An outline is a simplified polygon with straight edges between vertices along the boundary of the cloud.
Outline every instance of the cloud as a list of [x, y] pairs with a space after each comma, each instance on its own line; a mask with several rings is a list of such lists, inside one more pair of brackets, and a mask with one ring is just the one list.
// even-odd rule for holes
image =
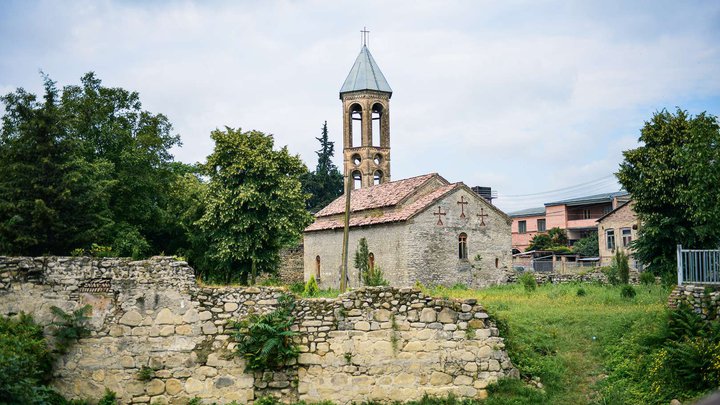
[[21, 86], [37, 92], [42, 88], [37, 72], [41, 67], [62, 85], [76, 83], [83, 73], [93, 69], [106, 85], [139, 91], [145, 109], [167, 114], [185, 144], [174, 152], [179, 161], [202, 161], [211, 151], [210, 131], [226, 125], [274, 133], [277, 145], [287, 145], [313, 168], [320, 126], [326, 119], [337, 150], [335, 162], [341, 166], [341, 106], [337, 93], [359, 50], [359, 30], [365, 25], [371, 30], [370, 49], [394, 90], [391, 102], [391, 138], [394, 179], [435, 171], [451, 180], [492, 187], [503, 195], [535, 195], [520, 199], [497, 199], [497, 204], [508, 211], [543, 204], [544, 191], [565, 188], [578, 192], [617, 190], [614, 179], [578, 189], [570, 187], [615, 173], [624, 149], [635, 147], [639, 129], [655, 110], [689, 104], [717, 114], [720, 100], [719, 6], [711, 2], [687, 6], [673, 2], [655, 3], [651, 7], [623, 2], [583, 3], [547, 2], [526, 4], [466, 1], [365, 2], [362, 7], [348, 7], [346, 3], [315, 1], [281, 2], [44, 2], [4, 2], [0, 7], [0, 90]]

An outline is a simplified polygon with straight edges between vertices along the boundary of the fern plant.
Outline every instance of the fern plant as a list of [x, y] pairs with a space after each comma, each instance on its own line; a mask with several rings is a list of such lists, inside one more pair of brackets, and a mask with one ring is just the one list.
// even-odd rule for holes
[[293, 313], [296, 304], [295, 299], [292, 295], [283, 294], [278, 299], [278, 304], [275, 310], [263, 315], [252, 314], [245, 320], [235, 323], [238, 330], [234, 337], [237, 343], [236, 352], [246, 359], [246, 368], [250, 370], [260, 370], [277, 369], [283, 367], [288, 361], [296, 359], [300, 352], [293, 342], [293, 337], [297, 334], [290, 329], [295, 320]]
[[52, 329], [51, 335], [55, 338], [55, 350], [61, 354], [65, 354], [76, 341], [90, 335], [90, 331], [87, 327], [87, 323], [92, 309], [92, 305], [86, 305], [68, 314], [60, 308], [52, 305], [50, 309], [55, 319], [51, 322]]

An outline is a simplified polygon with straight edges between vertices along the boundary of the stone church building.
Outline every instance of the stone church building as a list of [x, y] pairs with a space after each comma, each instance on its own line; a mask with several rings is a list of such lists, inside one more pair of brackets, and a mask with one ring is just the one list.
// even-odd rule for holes
[[[511, 262], [511, 219], [463, 183], [450, 183], [440, 175], [433, 173], [391, 182], [389, 125], [391, 89], [367, 47], [363, 47], [339, 93], [343, 108], [343, 141], [344, 175], [352, 180], [348, 270], [349, 286], [356, 287], [362, 285], [358, 270], [353, 267], [354, 254], [361, 238], [366, 238], [370, 253], [371, 266], [381, 269], [392, 286], [410, 286], [418, 282], [451, 286], [458, 283], [478, 287], [504, 282]], [[315, 277], [321, 288], [339, 287], [340, 277], [345, 204], [345, 196], [341, 196], [316, 214], [315, 222], [304, 230], [304, 279]]]

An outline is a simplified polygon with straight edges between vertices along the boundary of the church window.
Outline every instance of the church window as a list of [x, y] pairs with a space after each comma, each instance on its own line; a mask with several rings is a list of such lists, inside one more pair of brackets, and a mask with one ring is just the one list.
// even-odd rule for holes
[[495, 260], [495, 267], [498, 268], [499, 266], [499, 260], [497, 257]]
[[527, 225], [525, 220], [521, 221], [518, 221], [518, 233], [523, 234], [527, 232]]
[[383, 179], [383, 175], [382, 171], [378, 170], [377, 169], [374, 173], [374, 180], [373, 178], [374, 183], [372, 184], [376, 185], [381, 184]]
[[353, 104], [350, 108], [350, 140], [351, 144], [350, 147], [358, 147], [362, 145], [362, 111], [362, 107], [358, 104]]
[[315, 272], [315, 278], [316, 280], [320, 280], [320, 276], [321, 272], [320, 269], [321, 264], [321, 260], [319, 255], [317, 255], [315, 261], [316, 261]]
[[381, 104], [377, 103], [372, 106], [371, 114], [372, 126], [371, 128], [372, 132], [372, 138], [372, 146], [380, 146], [380, 142], [381, 126], [383, 115], [383, 107]]
[[352, 172], [353, 184], [353, 189], [360, 189], [362, 186], [362, 175], [360, 171], [357, 170]]
[[467, 236], [465, 233], [461, 233], [458, 238], [459, 258], [463, 260], [467, 260]]
[[359, 166], [362, 160], [359, 154], [354, 154], [352, 157], [353, 164], [356, 166]]
[[615, 238], [614, 231], [613, 229], [610, 229], [606, 230], [606, 246], [607, 250], [611, 250], [611, 251], [615, 249]]
[[371, 271], [374, 270], [375, 264], [375, 260], [374, 255], [371, 251], [369, 254], [368, 261], [368, 267]]
[[382, 161], [382, 155], [378, 154], [377, 153], [374, 157], [373, 162], [374, 160], [375, 165], [380, 165]]

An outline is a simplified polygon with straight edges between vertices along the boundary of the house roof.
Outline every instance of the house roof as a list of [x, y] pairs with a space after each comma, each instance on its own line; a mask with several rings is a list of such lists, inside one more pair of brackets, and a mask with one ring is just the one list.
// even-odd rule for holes
[[[378, 185], [354, 191], [351, 195], [351, 212], [390, 207], [400, 204], [415, 193], [413, 192], [432, 178], [438, 178], [445, 184], [412, 202], [395, 210], [387, 209], [364, 216], [350, 217], [350, 227], [355, 227], [406, 221], [426, 210], [438, 200], [459, 189], [464, 189], [479, 200], [498, 213], [510, 224], [511, 220], [506, 214], [474, 192], [463, 183], [448, 184], [446, 180], [436, 173], [430, 174]], [[329, 219], [328, 216], [344, 213], [344, 196], [341, 196], [328, 206], [316, 214], [317, 220], [303, 231], [308, 232], [344, 228], [343, 218]], [[367, 208], [354, 210], [356, 197], [360, 203], [367, 195], [372, 195], [377, 203], [373, 205], [368, 204], [360, 205]], [[393, 198], [383, 199], [376, 197], [384, 192], [391, 194]], [[339, 202], [343, 203], [338, 211], [336, 207], [328, 208]], [[325, 209], [332, 213], [324, 213]], [[387, 201], [397, 201], [391, 204]], [[380, 189], [385, 186], [384, 190]]]
[[517, 211], [510, 213], [508, 213], [508, 216], [512, 218], [519, 217], [536, 216], [540, 216], [545, 215], [545, 207], [543, 206], [544, 207], [539, 207], [526, 209]]
[[[401, 180], [389, 182], [365, 188], [351, 191], [351, 206], [350, 211], [353, 212], [386, 207], [397, 205], [433, 177], [437, 177], [447, 184], [448, 182], [436, 173], [432, 173]], [[324, 208], [315, 214], [317, 218], [344, 213], [345, 211], [345, 195], [343, 194]]]
[[[350, 227], [354, 227], [396, 222], [406, 221], [422, 211], [436, 201], [455, 189], [463, 186], [461, 182], [442, 186], [417, 200], [395, 211], [389, 212], [382, 212], [377, 215], [372, 215], [364, 217], [350, 217]], [[319, 218], [303, 231], [308, 232], [343, 228], [344, 224], [342, 218], [332, 220], [328, 219]], [[366, 188], [368, 190], [377, 186]]]
[[350, 92], [366, 90], [373, 90], [392, 94], [392, 90], [367, 47], [364, 44], [340, 91], [340, 95]]
[[621, 190], [622, 191], [614, 192], [597, 194], [583, 197], [569, 199], [546, 203], [544, 204], [545, 206], [562, 205], [573, 206], [593, 204], [613, 201], [613, 199], [617, 197], [628, 196], [629, 194], [627, 191]]
[[600, 222], [606, 218], [612, 215], [625, 206], [632, 202], [632, 200], [629, 200], [619, 205], [614, 209], [606, 214], [597, 219], [596, 222]]

